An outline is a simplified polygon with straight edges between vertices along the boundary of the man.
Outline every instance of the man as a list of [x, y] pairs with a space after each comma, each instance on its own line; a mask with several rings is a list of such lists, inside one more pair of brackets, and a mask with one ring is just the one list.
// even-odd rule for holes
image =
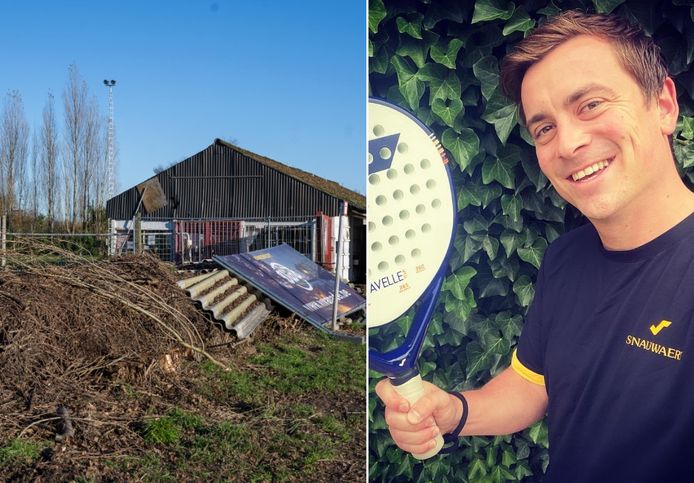
[[[559, 238], [547, 250], [538, 277], [535, 295], [511, 366], [480, 389], [462, 393], [469, 407], [461, 435], [500, 435], [521, 430], [548, 414], [550, 462], [545, 481], [568, 482], [692, 481], [694, 465], [694, 293], [694, 194], [683, 184], [677, 172], [669, 142], [679, 114], [674, 83], [667, 75], [657, 47], [640, 29], [615, 16], [591, 15], [569, 10], [538, 27], [502, 63], [502, 87], [519, 106], [522, 119], [534, 140], [539, 166], [561, 196], [587, 216], [589, 223]], [[425, 396], [411, 407], [385, 379], [375, 389], [386, 406], [385, 417], [394, 441], [402, 449], [419, 455], [434, 447], [433, 436], [453, 432], [463, 416], [463, 401], [428, 383]]]

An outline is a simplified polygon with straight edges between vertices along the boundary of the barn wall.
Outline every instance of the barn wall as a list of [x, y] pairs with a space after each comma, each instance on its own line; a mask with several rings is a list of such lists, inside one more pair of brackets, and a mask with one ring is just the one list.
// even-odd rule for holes
[[[332, 216], [337, 215], [339, 199], [228, 147], [215, 143], [199, 153], [167, 169], [156, 175], [168, 200], [168, 205], [144, 216], [152, 218], [238, 218], [308, 216], [320, 211]], [[137, 188], [133, 187], [110, 200], [107, 204], [107, 216], [112, 219], [128, 219], [133, 216], [139, 197]]]

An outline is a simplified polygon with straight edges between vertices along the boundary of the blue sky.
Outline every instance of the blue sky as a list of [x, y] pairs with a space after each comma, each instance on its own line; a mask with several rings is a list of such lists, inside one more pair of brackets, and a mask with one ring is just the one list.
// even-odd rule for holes
[[114, 104], [117, 143], [119, 148], [117, 191], [122, 191], [152, 176], [154, 167], [182, 160], [206, 148], [216, 137], [237, 141], [242, 148], [335, 181], [360, 193], [365, 193], [366, 2], [349, 0], [244, 1], [230, 0], [62, 1], [0, 0], [0, 53], [0, 92], [2, 99], [9, 90], [19, 90], [23, 98], [26, 116], [32, 129], [38, 129], [49, 89], [55, 96], [58, 124], [62, 130], [62, 97], [67, 81], [69, 64], [76, 64], [92, 95], [96, 96], [104, 116], [108, 109], [108, 92], [102, 80], [115, 79]]

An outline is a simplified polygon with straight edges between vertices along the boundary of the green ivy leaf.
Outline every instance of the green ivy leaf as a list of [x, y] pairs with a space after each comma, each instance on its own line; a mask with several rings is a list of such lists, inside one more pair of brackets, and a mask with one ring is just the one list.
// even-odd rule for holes
[[448, 127], [453, 127], [455, 120], [460, 113], [464, 111], [463, 102], [459, 99], [448, 100], [437, 98], [432, 102], [432, 110]]
[[431, 3], [425, 15], [424, 26], [427, 29], [432, 29], [442, 20], [451, 20], [454, 24], [459, 24], [463, 23], [465, 16], [461, 8], [461, 2], [457, 1], [436, 1]]
[[496, 465], [496, 457], [497, 447], [495, 446], [489, 446], [486, 450], [486, 462], [487, 466], [491, 468]]
[[543, 238], [539, 238], [535, 240], [532, 246], [524, 248], [518, 248], [517, 252], [520, 258], [524, 261], [529, 263], [535, 267], [535, 268], [539, 269], [545, 251], [547, 247], [547, 241]]
[[592, 0], [596, 10], [599, 13], [608, 14], [612, 12], [616, 7], [622, 4], [626, 0]]
[[519, 221], [521, 218], [520, 212], [522, 207], [522, 198], [515, 194], [504, 194], [501, 199], [501, 204], [504, 215], [509, 216], [510, 219], [515, 222]]
[[505, 3], [498, 0], [476, 0], [475, 7], [471, 23], [473, 24], [484, 21], [488, 21], [500, 19], [505, 20], [509, 19], [512, 15], [515, 7], [512, 2]]
[[485, 334], [484, 339], [484, 345], [488, 354], [505, 355], [510, 352], [510, 342], [503, 337], [497, 332], [495, 333], [490, 331]]
[[417, 77], [416, 72], [416, 68], [405, 58], [397, 56], [393, 56], [391, 63], [394, 67], [398, 78], [399, 90], [406, 100], [410, 108], [416, 111], [424, 91], [424, 85]]
[[522, 219], [517, 222], [513, 222], [510, 218], [506, 216], [501, 213], [498, 213], [493, 220], [496, 224], [500, 225], [506, 229], [512, 230], [520, 234], [523, 230], [523, 223]]
[[530, 438], [534, 443], [546, 448], [548, 447], [548, 429], [545, 420], [541, 420], [531, 426], [527, 431]]
[[673, 143], [673, 147], [676, 158], [679, 164], [683, 168], [688, 168], [694, 165], [694, 143], [687, 141], [682, 141], [676, 138]]
[[376, 33], [378, 30], [378, 26], [381, 21], [386, 17], [386, 10], [382, 0], [369, 0], [369, 28], [371, 32]]
[[526, 477], [532, 476], [533, 474], [526, 462], [520, 462], [516, 467], [514, 473], [515, 476], [518, 481], [525, 481]]
[[487, 185], [480, 185], [480, 197], [482, 204], [482, 208], [487, 208], [491, 202], [499, 198], [502, 193], [502, 187], [495, 183], [492, 183]]
[[491, 277], [487, 279], [485, 285], [481, 289], [479, 293], [479, 297], [482, 298], [497, 296], [507, 296], [509, 287], [507, 283], [503, 280]]
[[509, 259], [521, 244], [522, 239], [522, 235], [512, 230], [504, 230], [500, 236], [500, 242], [504, 248], [505, 254]]
[[502, 30], [503, 35], [507, 36], [516, 31], [523, 32], [524, 34], [530, 30], [535, 26], [536, 22], [530, 18], [524, 7], [517, 8]]
[[468, 318], [461, 317], [460, 314], [454, 313], [450, 313], [448, 314], [444, 314], [444, 322], [448, 325], [449, 333], [454, 333], [459, 334], [463, 336], [467, 335], [468, 331]]
[[469, 316], [473, 308], [477, 307], [473, 292], [469, 288], [465, 290], [463, 301], [457, 298], [450, 292], [447, 292], [444, 303], [446, 313], [454, 312], [465, 318]]
[[530, 448], [527, 442], [523, 439], [517, 439], [516, 442], [517, 450], [516, 455], [518, 460], [523, 460], [528, 458], [530, 454]]
[[489, 183], [495, 180], [499, 182], [503, 186], [512, 190], [514, 184], [512, 166], [510, 167], [505, 165], [497, 158], [491, 157], [487, 157], [484, 162], [482, 169], [482, 178], [484, 183]]
[[501, 460], [502, 465], [508, 468], [515, 464], [517, 460], [515, 453], [509, 449], [504, 449], [502, 453], [502, 462]]
[[685, 139], [690, 141], [694, 139], [694, 117], [681, 116], [681, 120], [678, 124], [678, 126], [681, 130], [679, 134], [681, 136]]
[[396, 51], [396, 54], [402, 57], [410, 57], [414, 62], [416, 66], [420, 68], [425, 65], [427, 53], [427, 47], [423, 42], [407, 37], [401, 37], [401, 44]]
[[401, 476], [406, 479], [412, 479], [413, 475], [412, 468], [412, 463], [411, 458], [407, 457], [402, 457], [400, 464], [396, 469], [395, 476]]
[[495, 278], [505, 278], [512, 282], [516, 281], [517, 274], [519, 270], [519, 263], [516, 257], [510, 259], [507, 257], [498, 257], [492, 262], [491, 269]]
[[530, 159], [528, 159], [528, 156], [521, 156], [521, 161], [523, 169], [527, 177], [533, 184], [538, 192], [545, 188], [547, 186], [548, 180], [545, 176], [540, 169], [537, 161], [534, 156]]
[[481, 216], [477, 215], [463, 222], [463, 228], [467, 234], [483, 233], [487, 233], [489, 229], [490, 223], [488, 220]]
[[535, 147], [534, 141], [531, 136], [527, 129], [523, 125], [519, 124], [519, 129], [521, 137], [529, 146]]
[[518, 279], [513, 285], [513, 292], [517, 295], [519, 303], [523, 307], [528, 307], [533, 299], [535, 291], [533, 283], [527, 275], [521, 275]]
[[477, 239], [468, 236], [466, 237], [461, 237], [456, 239], [454, 243], [456, 250], [460, 255], [463, 263], [465, 263], [472, 259], [472, 258], [482, 247], [481, 241]]
[[466, 184], [458, 189], [457, 198], [457, 206], [459, 211], [461, 211], [469, 206], [481, 206], [480, 187], [474, 184]]
[[545, 221], [559, 222], [564, 223], [565, 212], [563, 207], [559, 207], [555, 205], [555, 200], [550, 197], [546, 199], [541, 193], [534, 193], [526, 190], [526, 191], [522, 193], [523, 203], [523, 209], [532, 212], [537, 219]]
[[458, 53], [465, 42], [457, 38], [453, 38], [447, 44], [444, 42], [440, 42], [432, 46], [430, 52], [431, 57], [434, 61], [451, 69], [456, 69], [456, 61]]
[[488, 257], [490, 261], [494, 260], [497, 256], [499, 245], [499, 241], [492, 236], [484, 235], [481, 240], [483, 250], [484, 250]]
[[516, 476], [503, 466], [496, 465], [492, 470], [490, 474], [491, 481], [495, 483], [505, 483], [509, 481], [513, 481], [516, 480]]
[[485, 161], [482, 168], [482, 177], [483, 183], [488, 184], [494, 180], [498, 182], [503, 186], [509, 189], [514, 189], [515, 185], [515, 178], [514, 169], [520, 158], [520, 149], [514, 145], [507, 145], [498, 154], [498, 158], [488, 157]]
[[541, 15], [543, 15], [547, 17], [551, 17], [555, 16], [561, 12], [561, 9], [554, 4], [553, 1], [550, 1], [549, 5], [538, 10], [537, 13]]
[[390, 64], [390, 56], [387, 51], [386, 47], [381, 47], [376, 50], [375, 55], [369, 59], [369, 66], [370, 70], [374, 73], [385, 74], [387, 71]]
[[450, 72], [451, 71], [444, 66], [439, 64], [433, 63], [426, 63], [417, 73], [417, 75], [420, 80], [430, 83], [441, 82], [442, 79], [447, 77]]
[[466, 376], [469, 380], [482, 371], [483, 371], [488, 364], [488, 354], [483, 350], [481, 345], [477, 342], [471, 342], [465, 347], [465, 352], [467, 363]]
[[432, 80], [429, 85], [430, 91], [430, 104], [436, 99], [442, 99], [446, 100], [448, 99], [460, 101], [461, 88], [461, 84], [454, 70], [449, 72], [445, 78]]
[[473, 267], [464, 266], [455, 273], [449, 276], [444, 283], [443, 289], [450, 291], [455, 298], [459, 300], [465, 300], [466, 298], [465, 290], [468, 286], [471, 280], [477, 272]]
[[440, 460], [436, 460], [431, 462], [431, 463], [427, 465], [427, 469], [431, 472], [431, 481], [441, 481], [442, 474], [446, 472], [448, 465]]
[[474, 75], [479, 81], [481, 85], [481, 91], [485, 99], [489, 100], [495, 91], [499, 84], [499, 68], [497, 58], [493, 56], [486, 56], [479, 60], [473, 64], [473, 71]]
[[496, 318], [502, 318], [503, 322], [501, 329], [505, 339], [511, 343], [515, 344], [517, 340], [521, 333], [523, 322], [523, 318], [519, 315], [508, 317], [504, 315]]
[[397, 27], [399, 32], [409, 35], [414, 38], [418, 39], [422, 39], [422, 35], [421, 30], [422, 25], [423, 15], [418, 13], [411, 14], [412, 19], [411, 21], [406, 19], [402, 17], [398, 17], [396, 20]]
[[442, 145], [451, 153], [456, 164], [463, 170], [467, 167], [471, 160], [479, 150], [479, 139], [473, 130], [465, 127], [459, 134], [449, 127], [444, 132], [441, 138]]
[[505, 144], [510, 133], [517, 123], [518, 117], [518, 111], [516, 105], [510, 102], [506, 97], [502, 95], [497, 87], [488, 102], [484, 113], [481, 117], [486, 121], [494, 125], [498, 137], [502, 144]]
[[545, 239], [546, 237], [548, 243], [550, 244], [560, 236], [560, 233], [549, 223], [545, 225]]
[[[435, 362], [431, 361], [421, 361], [420, 359], [419, 366], [419, 370], [422, 377], [426, 376], [427, 375], [431, 372], [436, 369], [437, 365]], [[431, 334], [427, 334], [428, 337]]]

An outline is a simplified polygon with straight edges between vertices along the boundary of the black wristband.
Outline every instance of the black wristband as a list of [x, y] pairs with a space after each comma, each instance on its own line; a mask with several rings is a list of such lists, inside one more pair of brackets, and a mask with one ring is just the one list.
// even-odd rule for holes
[[461, 393], [453, 391], [447, 392], [459, 399], [462, 403], [462, 414], [459, 422], [455, 429], [451, 432], [443, 435], [443, 437], [445, 444], [454, 443], [450, 446], [443, 449], [442, 452], [450, 452], [458, 448], [457, 444], [460, 432], [461, 432], [466, 422], [468, 415], [468, 404], [466, 399]]

